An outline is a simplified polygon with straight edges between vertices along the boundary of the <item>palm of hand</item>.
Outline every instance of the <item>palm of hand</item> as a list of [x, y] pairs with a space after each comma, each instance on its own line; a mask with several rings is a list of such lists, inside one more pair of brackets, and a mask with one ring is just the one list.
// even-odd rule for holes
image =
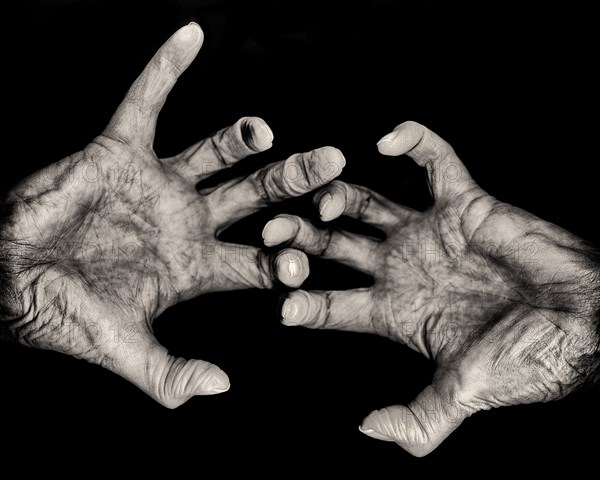
[[432, 384], [407, 406], [394, 406], [371, 413], [360, 429], [372, 437], [396, 442], [415, 455], [427, 455], [468, 416], [478, 410], [499, 406], [558, 399], [583, 383], [597, 366], [598, 333], [594, 315], [600, 305], [598, 266], [591, 247], [573, 235], [522, 210], [497, 201], [477, 186], [451, 148], [435, 134], [409, 121], [380, 142], [380, 152], [390, 155], [407, 154], [427, 169], [435, 204], [423, 214], [396, 204], [367, 189], [335, 181], [314, 196], [323, 220], [328, 221], [344, 214], [364, 221], [381, 229], [387, 237], [382, 242], [343, 231], [325, 231], [300, 218], [282, 215], [265, 226], [264, 236], [266, 245], [286, 244], [351, 266], [374, 276], [373, 288], [325, 292], [293, 292], [282, 306], [284, 324], [376, 333], [406, 344], [438, 363]]
[[[11, 281], [3, 283], [3, 334], [27, 345], [60, 351], [104, 366], [126, 378], [165, 406], [176, 407], [194, 395], [221, 393], [229, 388], [228, 377], [217, 367], [206, 362], [172, 357], [153, 337], [152, 322], [165, 308], [207, 292], [257, 287], [270, 289], [276, 281], [298, 287], [308, 274], [306, 255], [290, 250], [273, 255], [253, 247], [222, 243], [216, 236], [229, 225], [271, 203], [302, 194], [324, 184], [340, 172], [345, 162], [339, 151], [329, 147], [302, 154], [265, 167], [247, 177], [230, 180], [209, 191], [197, 191], [196, 184], [213, 172], [270, 147], [273, 134], [261, 118], [246, 117], [172, 158], [158, 159], [152, 148], [157, 115], [175, 81], [195, 57], [202, 43], [202, 32], [195, 24], [181, 29], [166, 42], [134, 84], [104, 133], [85, 149], [31, 176], [10, 192], [4, 206], [8, 214], [0, 229], [1, 238], [7, 248], [1, 260], [2, 274]], [[302, 175], [288, 175], [292, 170]]]

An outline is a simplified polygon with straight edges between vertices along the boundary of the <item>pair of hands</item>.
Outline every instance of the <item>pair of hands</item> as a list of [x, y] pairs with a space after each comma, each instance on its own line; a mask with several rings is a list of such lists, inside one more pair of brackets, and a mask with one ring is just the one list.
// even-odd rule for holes
[[[196, 184], [217, 170], [271, 147], [273, 133], [261, 118], [245, 118], [174, 157], [158, 159], [152, 147], [158, 113], [180, 74], [189, 66], [202, 45], [203, 33], [194, 23], [177, 31], [160, 49], [131, 88], [105, 131], [83, 150], [25, 179], [7, 195], [0, 232], [1, 329], [3, 336], [34, 347], [60, 351], [103, 366], [129, 380], [166, 407], [175, 408], [193, 396], [220, 393], [230, 388], [227, 375], [217, 367], [204, 361], [175, 358], [153, 337], [152, 321], [171, 305], [209, 292], [251, 288], [271, 288], [278, 282], [298, 288], [309, 274], [306, 253], [337, 261], [374, 276], [372, 288], [334, 292], [293, 291], [281, 306], [284, 324], [375, 333], [406, 344], [439, 365], [430, 385], [408, 406], [394, 406], [375, 411], [364, 420], [360, 430], [372, 437], [395, 442], [416, 456], [428, 454], [473, 412], [498, 406], [553, 400], [594, 379], [598, 370], [600, 287], [600, 266], [593, 248], [570, 233], [493, 198], [477, 186], [450, 146], [423, 126], [407, 121], [377, 144], [382, 155], [407, 155], [426, 169], [435, 204], [424, 213], [402, 207], [365, 188], [334, 180], [346, 163], [340, 151], [328, 147], [297, 155], [206, 191], [197, 191]], [[296, 216], [280, 215], [264, 226], [264, 245], [283, 247], [276, 253], [219, 242], [218, 232], [269, 204], [316, 190], [314, 202], [324, 223], [346, 214], [376, 227], [386, 235], [382, 241], [334, 229], [324, 229]], [[115, 331], [135, 336], [136, 342], [114, 342]], [[217, 254], [239, 249], [240, 255]]]

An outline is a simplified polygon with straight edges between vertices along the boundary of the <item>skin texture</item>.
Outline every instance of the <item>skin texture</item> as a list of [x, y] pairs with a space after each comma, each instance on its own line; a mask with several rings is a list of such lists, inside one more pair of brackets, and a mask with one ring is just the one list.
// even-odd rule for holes
[[404, 122], [378, 143], [381, 154], [395, 156], [406, 154], [427, 170], [434, 205], [422, 213], [394, 203], [369, 189], [336, 181], [317, 192], [314, 199], [322, 221], [329, 222], [344, 214], [379, 228], [386, 235], [383, 241], [332, 228], [324, 229], [296, 216], [280, 215], [266, 225], [263, 234], [265, 244], [300, 248], [311, 254], [348, 265], [373, 276], [373, 287], [346, 291], [292, 291], [282, 306], [283, 324], [374, 333], [410, 346], [438, 364], [431, 384], [408, 405], [393, 406], [372, 412], [363, 422], [359, 430], [374, 438], [395, 442], [415, 456], [424, 456], [436, 448], [466, 417], [481, 409], [559, 399], [586, 383], [596, 382], [599, 360], [600, 257], [593, 247], [565, 230], [488, 195], [473, 180], [451, 147], [435, 134], [416, 122]]
[[253, 288], [272, 288], [278, 281], [297, 288], [309, 273], [305, 254], [291, 249], [269, 255], [253, 247], [222, 243], [216, 236], [231, 224], [272, 203], [303, 194], [331, 181], [342, 169], [346, 161], [338, 150], [327, 147], [271, 164], [245, 178], [230, 180], [208, 191], [197, 191], [196, 184], [212, 173], [272, 146], [273, 133], [260, 118], [244, 118], [172, 158], [158, 159], [152, 148], [158, 114], [175, 82], [194, 59], [204, 41], [200, 26], [191, 24], [178, 30], [159, 50], [127, 94], [105, 131], [84, 149], [20, 182], [3, 200], [0, 231], [0, 335], [26, 345], [63, 352], [107, 368], [130, 381], [160, 403], [173, 409], [193, 396], [220, 393], [229, 389], [229, 379], [221, 369], [204, 361], [174, 358], [156, 340], [151, 329], [154, 318], [170, 306], [208, 292]]

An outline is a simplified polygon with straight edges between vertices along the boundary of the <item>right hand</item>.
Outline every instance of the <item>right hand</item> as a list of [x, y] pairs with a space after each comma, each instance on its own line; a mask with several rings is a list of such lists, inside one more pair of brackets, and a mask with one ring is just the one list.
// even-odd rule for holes
[[248, 176], [226, 182], [209, 191], [196, 191], [196, 183], [206, 177], [272, 145], [272, 131], [260, 118], [244, 118], [172, 158], [158, 159], [152, 148], [158, 114], [178, 76], [188, 67], [202, 46], [203, 34], [198, 25], [191, 24], [178, 30], [160, 49], [130, 89], [105, 131], [83, 150], [28, 177], [7, 194], [0, 223], [0, 335], [29, 346], [58, 351], [101, 365], [129, 380], [161, 404], [174, 409], [193, 396], [220, 393], [230, 388], [227, 375], [209, 362], [172, 357], [153, 335], [152, 321], [171, 305], [210, 292], [250, 288], [272, 288], [277, 280], [289, 286], [299, 287], [308, 272], [306, 255], [292, 248], [272, 255], [253, 247], [222, 243], [216, 236], [231, 224], [272, 203], [303, 194], [325, 184], [340, 173], [346, 161], [338, 150], [328, 147], [294, 156], [263, 168]]
[[394, 203], [369, 189], [336, 181], [317, 192], [314, 200], [325, 223], [345, 214], [381, 229], [387, 237], [380, 241], [333, 228], [321, 229], [304, 219], [282, 214], [264, 226], [264, 244], [300, 248], [311, 254], [340, 262], [374, 276], [374, 286], [355, 291], [293, 291], [282, 305], [283, 324], [374, 333], [405, 344], [438, 363], [432, 383], [407, 406], [397, 405], [373, 412], [364, 421], [360, 430], [373, 438], [395, 442], [414, 455], [423, 456], [435, 449], [464, 419], [476, 411], [499, 406], [548, 401], [560, 398], [597, 376], [600, 359], [600, 255], [591, 245], [562, 229], [513, 206], [500, 202], [485, 192], [473, 180], [449, 144], [421, 125], [406, 121], [379, 142], [380, 153], [395, 156], [406, 154], [427, 170], [435, 205], [421, 213]]

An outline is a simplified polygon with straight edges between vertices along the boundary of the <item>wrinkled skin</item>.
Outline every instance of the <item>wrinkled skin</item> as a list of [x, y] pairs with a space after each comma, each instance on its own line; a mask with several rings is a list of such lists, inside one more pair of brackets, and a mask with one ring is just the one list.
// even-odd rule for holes
[[282, 306], [283, 322], [287, 325], [376, 333], [407, 345], [436, 362], [437, 369], [431, 384], [410, 405], [389, 407], [373, 412], [362, 422], [361, 431], [374, 438], [395, 442], [415, 456], [424, 456], [437, 447], [466, 417], [479, 410], [500, 406], [557, 400], [586, 382], [593, 383], [598, 373], [600, 285], [599, 255], [590, 245], [565, 230], [490, 196], [474, 182], [452, 148], [434, 133], [414, 122], [405, 122], [379, 142], [378, 149], [385, 155], [408, 155], [426, 169], [435, 204], [423, 213], [401, 206], [365, 188], [335, 181], [314, 195], [323, 222], [346, 214], [381, 229], [387, 237], [382, 241], [339, 230], [324, 230], [301, 218], [281, 214], [266, 225], [263, 234], [266, 246], [286, 245], [345, 264], [372, 275], [374, 287], [349, 291], [309, 292], [299, 290], [290, 294]]
[[177, 31], [161, 48], [131, 88], [106, 130], [83, 150], [21, 181], [5, 198], [0, 226], [0, 332], [2, 336], [35, 347], [59, 351], [103, 366], [128, 379], [160, 403], [173, 409], [195, 395], [220, 393], [229, 389], [229, 378], [219, 368], [201, 360], [186, 360], [171, 356], [152, 334], [153, 319], [175, 303], [209, 292], [249, 288], [272, 288], [278, 280], [289, 286], [299, 286], [308, 274], [306, 255], [293, 249], [269, 255], [255, 248], [219, 242], [217, 234], [236, 221], [273, 202], [297, 196], [323, 185], [340, 173], [345, 162], [340, 152], [328, 146], [266, 167], [249, 176], [224, 183], [209, 191], [197, 191], [196, 184], [210, 174], [271, 146], [273, 133], [262, 119], [245, 118], [174, 157], [159, 160], [152, 149], [157, 116], [177, 78], [193, 60], [202, 45], [203, 32], [193, 23]]

